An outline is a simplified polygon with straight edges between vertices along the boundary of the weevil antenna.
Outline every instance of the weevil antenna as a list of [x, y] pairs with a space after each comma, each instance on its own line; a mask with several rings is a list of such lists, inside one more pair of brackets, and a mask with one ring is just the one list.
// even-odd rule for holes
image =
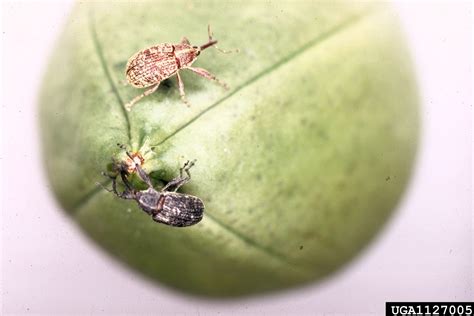
[[113, 193], [117, 196], [123, 199], [134, 199], [136, 198], [134, 189], [129, 187], [131, 186], [130, 185], [126, 179], [126, 178], [122, 172], [121, 174], [122, 178], [122, 180], [124, 180], [124, 184], [126, 185], [126, 189], [121, 193], [118, 192], [117, 188], [117, 184], [116, 177], [108, 175], [104, 172], [102, 172], [102, 175], [107, 177], [111, 179], [112, 183], [112, 189], [107, 188], [102, 184], [98, 182], [95, 184], [101, 187], [107, 191]]
[[213, 46], [220, 52], [225, 54], [234, 53], [232, 52], [238, 53], [239, 51], [239, 49], [231, 50], [226, 50], [220, 49], [216, 44], [219, 42], [216, 40], [214, 40], [212, 36], [213, 36], [211, 29], [210, 24], [208, 24], [208, 43], [204, 44], [205, 45], [200, 46], [200, 50], [203, 50], [211, 46]]
[[134, 160], [130, 152], [129, 152], [124, 144], [117, 143], [117, 146], [125, 151], [126, 154], [133, 162]]

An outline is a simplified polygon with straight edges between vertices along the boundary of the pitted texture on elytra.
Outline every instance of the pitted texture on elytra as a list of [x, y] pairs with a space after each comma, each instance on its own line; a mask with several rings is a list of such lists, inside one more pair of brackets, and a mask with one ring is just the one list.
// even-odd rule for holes
[[167, 192], [163, 194], [160, 202], [162, 206], [161, 210], [152, 217], [157, 221], [173, 226], [189, 226], [198, 222], [202, 219], [204, 210], [204, 204], [199, 198], [189, 195], [171, 192]]
[[[126, 68], [127, 69], [126, 74], [128, 82], [135, 87], [142, 88], [148, 87], [156, 84], [163, 80], [168, 78], [176, 73], [184, 65], [191, 65], [197, 57], [190, 45], [181, 44], [175, 45], [166, 43], [164, 44], [156, 45], [138, 52], [129, 59]], [[187, 54], [176, 56], [175, 51], [179, 51], [181, 50], [186, 50]]]

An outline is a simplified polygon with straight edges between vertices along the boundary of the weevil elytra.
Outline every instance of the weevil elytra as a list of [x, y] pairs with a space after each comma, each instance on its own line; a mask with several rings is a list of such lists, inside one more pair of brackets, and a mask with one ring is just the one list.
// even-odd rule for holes
[[180, 175], [169, 182], [159, 191], [154, 189], [149, 175], [141, 168], [140, 164], [136, 162], [135, 157], [126, 150], [126, 155], [130, 158], [138, 175], [149, 187], [145, 190], [136, 190], [132, 185], [128, 179], [129, 173], [129, 167], [127, 163], [122, 163], [116, 166], [125, 188], [123, 192], [118, 192], [117, 187], [116, 176], [109, 176], [112, 181], [112, 189], [103, 188], [123, 199], [131, 199], [136, 200], [140, 208], [152, 217], [154, 221], [168, 225], [178, 227], [190, 226], [200, 222], [203, 216], [204, 208], [204, 204], [202, 200], [194, 196], [175, 192], [191, 179], [189, 169], [194, 165], [194, 161], [187, 161], [180, 170]]
[[179, 44], [164, 43], [149, 47], [138, 52], [129, 59], [126, 66], [126, 79], [133, 87], [140, 88], [150, 88], [133, 99], [125, 105], [126, 110], [130, 111], [133, 105], [144, 97], [153, 93], [157, 90], [162, 81], [176, 74], [178, 83], [179, 91], [182, 101], [189, 106], [190, 104], [187, 99], [184, 90], [184, 85], [180, 75], [179, 71], [183, 69], [188, 69], [203, 77], [214, 81], [225, 89], [229, 89], [227, 85], [203, 68], [191, 67], [202, 51], [209, 47], [214, 46], [220, 51], [226, 53], [228, 52], [219, 49], [216, 45], [218, 41], [213, 39], [209, 25], [208, 28], [208, 42], [200, 46], [192, 46], [187, 38], [184, 36]]

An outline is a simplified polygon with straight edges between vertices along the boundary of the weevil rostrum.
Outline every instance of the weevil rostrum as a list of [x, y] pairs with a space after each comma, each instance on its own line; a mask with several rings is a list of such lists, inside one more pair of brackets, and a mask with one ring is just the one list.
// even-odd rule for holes
[[184, 36], [179, 44], [164, 43], [149, 47], [134, 54], [128, 61], [126, 67], [126, 79], [133, 87], [140, 88], [150, 88], [133, 99], [125, 105], [125, 110], [130, 111], [133, 105], [138, 102], [142, 98], [155, 92], [162, 81], [176, 74], [180, 96], [182, 100], [186, 105], [190, 105], [185, 94], [183, 81], [180, 76], [180, 70], [187, 69], [203, 77], [213, 81], [220, 85], [227, 90], [229, 86], [204, 69], [191, 66], [197, 59], [201, 52], [207, 48], [213, 46], [223, 53], [228, 53], [228, 51], [224, 51], [216, 47], [218, 41], [213, 39], [209, 25], [208, 28], [208, 42], [200, 46], [192, 46], [187, 38]]
[[[159, 191], [154, 189], [149, 175], [145, 172], [137, 161], [137, 155], [125, 151], [131, 161], [138, 175], [149, 187], [145, 190], [138, 190], [134, 188], [128, 179], [130, 167], [128, 163], [122, 162], [117, 165], [117, 170], [125, 187], [124, 192], [118, 192], [117, 187], [116, 176], [109, 176], [112, 181], [112, 189], [104, 188], [106, 190], [113, 193], [123, 199], [132, 199], [136, 201], [141, 209], [151, 216], [154, 221], [176, 227], [182, 227], [194, 225], [202, 220], [204, 209], [204, 204], [202, 200], [194, 196], [176, 192], [180, 187], [190, 181], [191, 177], [189, 170], [194, 164], [194, 161], [187, 161], [180, 170], [180, 175], [169, 182]], [[107, 176], [104, 172], [103, 175]]]

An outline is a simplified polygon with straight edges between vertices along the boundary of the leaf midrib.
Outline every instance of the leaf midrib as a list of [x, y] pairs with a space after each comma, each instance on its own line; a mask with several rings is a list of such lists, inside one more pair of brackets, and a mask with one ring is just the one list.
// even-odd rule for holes
[[115, 95], [126, 123], [126, 127], [128, 140], [129, 144], [131, 141], [131, 124], [130, 119], [128, 113], [125, 108], [123, 100], [121, 97], [110, 72], [107, 66], [106, 60], [99, 40], [95, 24], [94, 14], [92, 10], [89, 13], [89, 26], [92, 38], [97, 55], [99, 58], [102, 69], [105, 75], [113, 93]]

